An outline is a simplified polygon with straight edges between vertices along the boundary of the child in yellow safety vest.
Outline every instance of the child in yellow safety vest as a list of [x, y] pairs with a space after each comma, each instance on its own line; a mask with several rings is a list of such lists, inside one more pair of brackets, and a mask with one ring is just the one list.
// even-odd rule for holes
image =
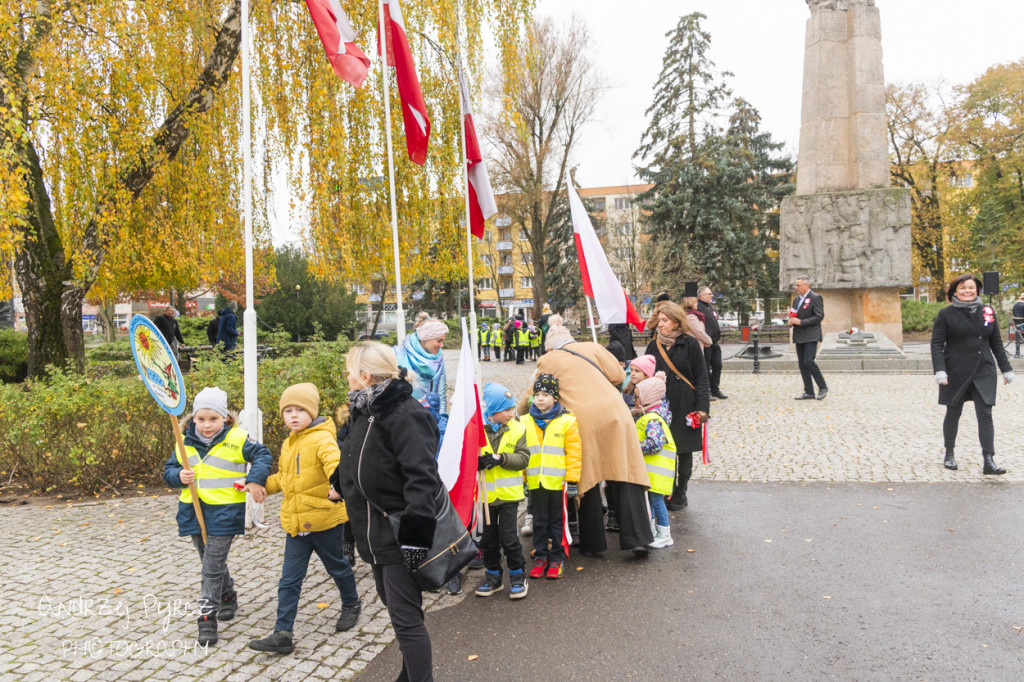
[[[181, 489], [176, 520], [180, 536], [190, 536], [202, 563], [201, 596], [199, 600], [198, 643], [203, 646], [218, 642], [218, 622], [233, 619], [237, 608], [237, 595], [226, 561], [233, 539], [245, 532], [246, 492], [250, 493], [256, 502], [262, 502], [266, 494], [264, 486], [273, 463], [272, 455], [266, 447], [252, 439], [245, 430], [235, 425], [235, 415], [228, 410], [226, 392], [216, 387], [206, 387], [193, 398], [193, 410], [182, 422], [183, 440], [191, 470], [185, 470], [177, 448], [165, 464], [163, 477], [169, 487]], [[207, 536], [204, 544], [188, 484], [195, 482]], [[251, 465], [247, 474], [246, 463]]]
[[280, 415], [291, 433], [281, 446], [278, 471], [268, 479], [266, 487], [269, 494], [282, 492], [281, 524], [286, 533], [282, 571], [278, 592], [278, 606], [274, 632], [267, 637], [250, 641], [249, 648], [264, 652], [284, 654], [293, 652], [293, 626], [297, 614], [302, 586], [314, 551], [340, 591], [341, 609], [335, 629], [340, 632], [356, 626], [362, 607], [352, 569], [344, 554], [344, 525], [349, 520], [343, 503], [331, 487], [329, 478], [337, 468], [340, 457], [335, 424], [330, 417], [320, 416], [318, 388], [310, 382], [291, 385], [282, 393], [279, 403]]
[[527, 484], [532, 502], [534, 551], [535, 564], [528, 575], [532, 578], [561, 578], [564, 574], [567, 540], [564, 529], [567, 499], [576, 498], [582, 463], [582, 446], [575, 417], [559, 401], [559, 382], [553, 374], [541, 374], [535, 379], [533, 400], [528, 413], [521, 420], [525, 429], [530, 458], [526, 471]]
[[506, 387], [493, 382], [485, 385], [483, 391], [485, 426], [488, 440], [479, 457], [478, 470], [483, 471], [490, 523], [483, 526], [481, 542], [485, 572], [484, 582], [474, 591], [478, 597], [487, 597], [503, 589], [501, 554], [503, 549], [509, 571], [511, 600], [526, 597], [528, 588], [523, 551], [517, 530], [517, 516], [519, 503], [524, 499], [522, 472], [528, 465], [530, 458], [525, 426], [516, 419], [516, 407], [513, 395]]
[[653, 376], [638, 383], [635, 388], [637, 406], [642, 410], [636, 418], [637, 432], [650, 481], [649, 498], [651, 508], [654, 515], [655, 539], [649, 546], [656, 549], [670, 547], [674, 542], [671, 535], [665, 498], [672, 492], [676, 469], [676, 449], [670, 429], [672, 416], [666, 398], [665, 372], [658, 371]]

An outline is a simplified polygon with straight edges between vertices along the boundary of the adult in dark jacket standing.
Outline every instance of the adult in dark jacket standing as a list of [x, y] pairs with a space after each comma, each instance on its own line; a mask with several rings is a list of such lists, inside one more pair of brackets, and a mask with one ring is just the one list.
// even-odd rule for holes
[[216, 345], [219, 326], [219, 321], [221, 313], [219, 310], [216, 315], [212, 317], [206, 328], [206, 332], [209, 343], [212, 347]]
[[[331, 492], [332, 499], [340, 492], [345, 501], [359, 554], [372, 568], [377, 591], [388, 610], [404, 660], [400, 680], [433, 680], [431, 643], [424, 621], [421, 592], [410, 571], [423, 561], [434, 537], [436, 504], [445, 492], [439, 480], [434, 457], [438, 447], [439, 432], [432, 416], [412, 395], [413, 387], [405, 378], [407, 370], [399, 367], [392, 348], [376, 342], [355, 343], [346, 358], [351, 405], [350, 434], [342, 443], [336, 479], [339, 489]], [[389, 514], [403, 511], [396, 539], [389, 522], [378, 508]]]
[[220, 311], [220, 316], [217, 335], [217, 344], [223, 344], [223, 352], [231, 352], [236, 347], [238, 334], [236, 313], [238, 304], [234, 301], [229, 301], [226, 307]]
[[813, 377], [818, 387], [817, 400], [825, 399], [828, 390], [825, 380], [815, 360], [818, 345], [822, 340], [821, 323], [824, 317], [823, 298], [811, 290], [809, 278], [802, 276], [795, 280], [796, 295], [791, 304], [788, 323], [792, 330], [792, 337], [796, 348], [798, 364], [804, 386], [804, 392], [795, 399], [800, 400], [815, 400]]
[[1021, 358], [1020, 349], [1022, 337], [1024, 334], [1024, 293], [1022, 293], [1017, 301], [1014, 305], [1012, 311], [1012, 321], [1015, 328], [1014, 332], [1015, 344], [1015, 358]]
[[713, 292], [709, 286], [703, 286], [698, 289], [698, 296], [697, 311], [704, 315], [705, 330], [712, 342], [712, 346], [703, 349], [709, 370], [710, 395], [720, 400], [729, 397], [720, 390], [720, 381], [723, 364], [722, 357], [722, 350], [720, 345], [721, 329], [718, 320], [718, 315], [712, 306]]
[[1005, 383], [1012, 382], [1014, 375], [1001, 340], [1000, 330], [993, 308], [983, 304], [977, 296], [982, 282], [971, 273], [954, 278], [947, 289], [946, 297], [950, 304], [939, 312], [934, 323], [931, 344], [932, 365], [939, 388], [939, 403], [947, 408], [943, 424], [946, 469], [957, 470], [954, 451], [959, 419], [966, 401], [973, 401], [977, 418], [984, 465], [983, 474], [998, 475], [1006, 472], [994, 463], [994, 430], [992, 411], [996, 397], [996, 363], [1002, 373]]
[[666, 392], [672, 417], [670, 428], [677, 450], [677, 472], [672, 494], [667, 507], [672, 510], [678, 510], [688, 505], [687, 490], [693, 467], [693, 451], [702, 449], [702, 430], [687, 425], [687, 415], [697, 411], [702, 423], [707, 421], [710, 402], [710, 393], [707, 366], [701, 344], [689, 334], [686, 313], [678, 304], [667, 302], [659, 304], [655, 316], [647, 323], [656, 330], [656, 337], [646, 348], [645, 354], [653, 355], [656, 361], [656, 369], [666, 373]]
[[177, 310], [169, 305], [158, 315], [154, 318], [154, 324], [168, 342], [177, 360], [178, 354], [178, 350], [179, 344], [183, 344], [184, 342], [179, 325], [176, 320]]

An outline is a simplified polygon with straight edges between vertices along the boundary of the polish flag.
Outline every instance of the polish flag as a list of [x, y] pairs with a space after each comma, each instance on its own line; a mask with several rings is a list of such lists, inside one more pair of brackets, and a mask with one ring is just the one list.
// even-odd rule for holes
[[458, 70], [460, 90], [466, 137], [465, 143], [466, 153], [471, 233], [478, 238], [483, 238], [486, 220], [497, 212], [497, 206], [475, 130], [469, 93], [462, 67], [460, 62]]
[[584, 293], [595, 299], [599, 316], [603, 324], [620, 323], [632, 323], [639, 331], [643, 331], [645, 322], [640, 318], [613, 271], [595, 232], [588, 214], [570, 179], [567, 184], [574, 235], [583, 281]]
[[425, 165], [429, 141], [430, 124], [407, 37], [406, 27], [399, 0], [384, 0], [384, 34], [386, 38], [387, 64], [396, 69], [396, 78], [400, 96], [409, 157], [414, 162], [420, 165]]
[[487, 442], [475, 375], [475, 360], [467, 331], [465, 317], [462, 321], [462, 346], [447, 429], [440, 450], [437, 461], [439, 477], [449, 492], [451, 502], [465, 525], [469, 527], [473, 514], [473, 505], [477, 483], [477, 464], [481, 449]]
[[357, 88], [361, 87], [367, 77], [370, 61], [354, 42], [358, 36], [338, 0], [305, 0], [328, 58], [335, 72], [339, 77]]

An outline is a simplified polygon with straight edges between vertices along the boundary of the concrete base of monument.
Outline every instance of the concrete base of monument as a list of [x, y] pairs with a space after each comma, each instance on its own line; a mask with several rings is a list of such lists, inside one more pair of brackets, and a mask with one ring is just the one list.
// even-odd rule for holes
[[905, 358], [903, 351], [899, 348], [882, 333], [857, 330], [853, 332], [847, 331], [835, 333], [826, 333], [824, 339], [819, 348], [818, 356], [833, 358]]
[[895, 287], [874, 287], [870, 288], [835, 288], [815, 290], [822, 295], [825, 311], [825, 318], [822, 324], [822, 330], [826, 335], [830, 332], [838, 333], [854, 328], [867, 332], [874, 332], [882, 335], [897, 348], [903, 348], [902, 322], [899, 289]]

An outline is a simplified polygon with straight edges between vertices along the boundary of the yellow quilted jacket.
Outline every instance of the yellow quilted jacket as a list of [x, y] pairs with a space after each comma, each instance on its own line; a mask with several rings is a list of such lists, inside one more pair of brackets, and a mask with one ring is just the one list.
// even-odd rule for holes
[[327, 530], [348, 521], [347, 513], [343, 502], [335, 502], [328, 499], [329, 478], [338, 465], [340, 454], [337, 444], [335, 423], [328, 417], [322, 417], [323, 421], [291, 435], [283, 443], [278, 465], [278, 472], [267, 478], [266, 489], [269, 494], [284, 492], [284, 498], [281, 505], [281, 523], [284, 530], [293, 536], [303, 533]]

